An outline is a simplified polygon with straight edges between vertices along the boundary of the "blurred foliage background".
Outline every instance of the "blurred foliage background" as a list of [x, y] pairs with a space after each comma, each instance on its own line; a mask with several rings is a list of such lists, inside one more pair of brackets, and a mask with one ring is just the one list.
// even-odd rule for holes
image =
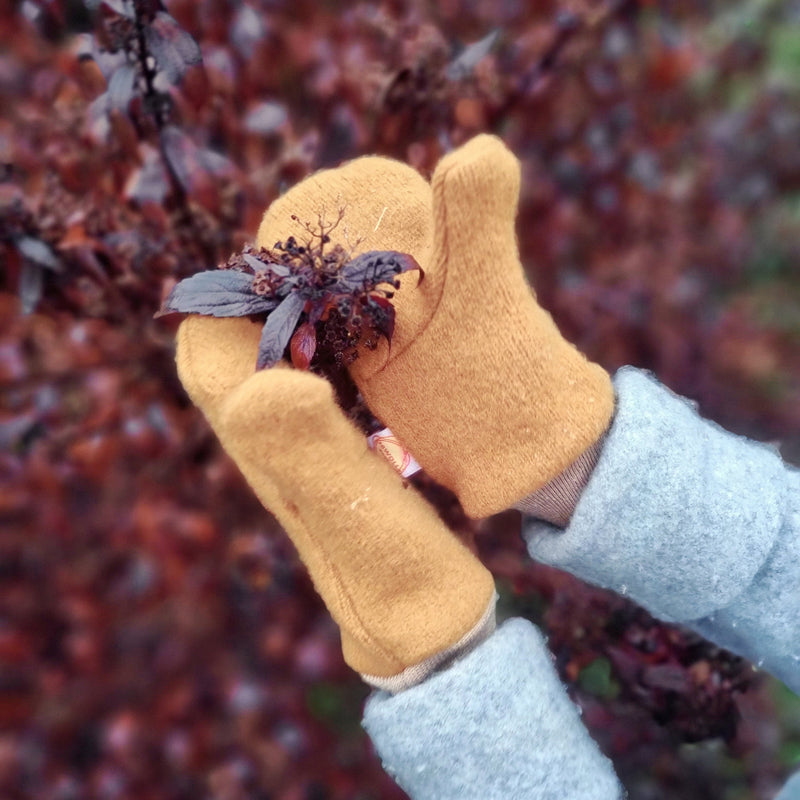
[[[342, 663], [337, 634], [288, 541], [252, 496], [179, 386], [172, 361], [174, 322], [151, 318], [175, 280], [219, 263], [250, 239], [268, 202], [309, 172], [361, 154], [379, 152], [408, 161], [427, 176], [443, 153], [482, 130], [500, 134], [523, 162], [518, 239], [534, 287], [567, 336], [610, 371], [627, 362], [648, 369], [728, 429], [776, 443], [789, 461], [800, 462], [800, 6], [796, 0], [541, 0], [463, 0], [374, 2], [183, 0], [0, 0], [0, 637], [0, 794], [5, 798], [135, 800], [403, 798], [383, 771], [358, 723], [366, 690]], [[635, 800], [771, 798], [800, 760], [800, 698], [746, 664], [652, 620], [626, 601], [529, 562], [519, 539], [519, 515], [509, 513], [481, 523], [465, 519], [446, 492], [422, 486], [461, 535], [472, 541], [500, 580], [503, 614], [524, 614], [547, 629], [558, 667], [592, 732]]]

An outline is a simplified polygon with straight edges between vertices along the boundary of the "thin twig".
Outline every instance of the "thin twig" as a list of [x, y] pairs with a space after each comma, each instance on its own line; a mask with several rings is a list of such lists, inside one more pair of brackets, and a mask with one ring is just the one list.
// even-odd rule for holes
[[137, 43], [137, 56], [141, 73], [145, 82], [145, 100], [150, 110], [159, 133], [162, 131], [165, 122], [160, 94], [155, 88], [154, 83], [157, 73], [155, 65], [150, 66], [149, 59], [150, 55], [147, 47], [145, 29], [145, 21], [142, 16], [142, 5], [141, 0], [133, 0], [134, 10], [134, 19]]
[[145, 83], [144, 103], [154, 122], [157, 131], [159, 152], [170, 182], [170, 188], [178, 206], [183, 212], [183, 221], [189, 223], [191, 219], [186, 191], [166, 151], [163, 134], [167, 124], [166, 103], [165, 95], [154, 86], [157, 75], [157, 67], [154, 59], [148, 50], [145, 27], [148, 21], [145, 17], [144, 0], [127, 0], [133, 3], [137, 46], [136, 51], [139, 67]]

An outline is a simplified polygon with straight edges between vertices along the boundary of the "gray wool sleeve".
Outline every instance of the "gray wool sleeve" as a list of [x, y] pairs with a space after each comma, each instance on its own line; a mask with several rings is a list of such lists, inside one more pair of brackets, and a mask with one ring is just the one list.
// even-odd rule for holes
[[[700, 418], [692, 404], [669, 391], [647, 373], [625, 367], [614, 378], [618, 407], [599, 460], [566, 530], [526, 516], [523, 531], [533, 558], [630, 597], [661, 619], [681, 623], [769, 671], [800, 693], [800, 472], [786, 466], [771, 448], [734, 435]], [[376, 691], [367, 702], [363, 722], [387, 770], [413, 800], [551, 800], [578, 797], [587, 800], [616, 800], [624, 795], [611, 766], [588, 735], [555, 672], [543, 638], [534, 625], [519, 619], [507, 622], [470, 654], [422, 683], [396, 696]], [[775, 800], [800, 800], [800, 773], [789, 781]]]
[[772, 448], [729, 433], [698, 415], [693, 405], [665, 388], [646, 372], [624, 367], [614, 378], [618, 406], [599, 460], [566, 530], [526, 517], [523, 530], [532, 558], [568, 571], [589, 582], [631, 597], [658, 618], [683, 624], [774, 674], [795, 692], [800, 690], [800, 472], [786, 466]]
[[578, 712], [559, 681], [543, 638], [533, 624], [516, 618], [505, 623], [477, 648], [445, 670], [400, 694], [373, 693], [366, 704], [363, 723], [386, 769], [413, 800], [564, 800], [569, 797], [584, 800], [617, 800], [624, 796], [609, 760], [602, 755], [582, 724]]
[[800, 800], [800, 773], [795, 773], [789, 780], [775, 799], [776, 800]]

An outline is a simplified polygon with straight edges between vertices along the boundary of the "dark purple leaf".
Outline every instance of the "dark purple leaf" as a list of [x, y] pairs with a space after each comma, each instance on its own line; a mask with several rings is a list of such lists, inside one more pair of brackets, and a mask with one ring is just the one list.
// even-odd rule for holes
[[174, 287], [157, 316], [175, 312], [184, 313], [194, 313], [219, 317], [232, 317], [269, 312], [277, 306], [277, 301], [269, 296], [255, 294], [252, 289], [252, 275], [231, 270], [212, 270], [198, 273], [180, 282]]
[[145, 27], [145, 36], [148, 49], [155, 59], [159, 70], [163, 71], [170, 82], [174, 84], [180, 80], [189, 66], [200, 63], [202, 59], [200, 48], [190, 34], [183, 30], [175, 19], [165, 12], [159, 11], [151, 23]]
[[182, 186], [187, 192], [191, 190], [192, 168], [195, 162], [194, 153], [196, 147], [189, 137], [184, 134], [180, 129], [174, 126], [166, 126], [161, 133], [161, 141], [164, 154], [169, 164]]
[[315, 324], [325, 317], [327, 320], [327, 313], [334, 304], [333, 295], [327, 295], [318, 300], [314, 300], [310, 301], [310, 309], [308, 312], [308, 323]]
[[339, 278], [339, 282], [345, 289], [350, 291], [358, 289], [368, 291], [383, 283], [391, 283], [400, 273], [415, 269], [422, 271], [416, 261], [409, 255], [393, 251], [371, 251], [355, 257], [342, 268]]
[[479, 61], [483, 59], [491, 50], [500, 33], [496, 29], [478, 41], [466, 46], [458, 56], [447, 66], [445, 74], [448, 79], [453, 81], [462, 80], [470, 75]]
[[4, 421], [0, 422], [0, 448], [7, 452], [18, 447], [26, 439], [34, 432], [37, 427], [38, 421], [35, 414], [31, 413], [27, 413], [22, 415], [13, 417]]
[[34, 262], [38, 265], [56, 272], [62, 272], [64, 267], [50, 246], [41, 240], [33, 237], [23, 236], [16, 240], [17, 248], [26, 260]]
[[291, 293], [281, 303], [268, 317], [261, 336], [257, 365], [257, 369], [269, 368], [281, 360], [305, 305], [305, 300], [297, 294]]
[[167, 126], [161, 133], [161, 140], [165, 156], [182, 186], [190, 194], [200, 178], [205, 175], [219, 176], [233, 173], [233, 165], [225, 156], [208, 149], [198, 147], [185, 133], [175, 126]]
[[627, 683], [631, 683], [637, 680], [642, 665], [639, 659], [639, 655], [634, 651], [630, 651], [621, 647], [609, 646], [606, 651], [608, 656], [612, 663], [615, 671], [620, 678]]
[[21, 268], [19, 287], [19, 295], [23, 314], [28, 314], [32, 313], [39, 302], [43, 293], [44, 273], [43, 267], [40, 264], [30, 260], [26, 260]]
[[310, 364], [316, 350], [316, 331], [314, 325], [307, 322], [298, 327], [291, 339], [290, 350], [292, 363], [295, 368], [302, 370], [307, 370]]
[[374, 301], [384, 308], [384, 316], [376, 322], [376, 329], [391, 343], [395, 325], [395, 309], [388, 299], [380, 297], [374, 297]]
[[134, 65], [126, 62], [113, 72], [105, 95], [106, 99], [106, 110], [113, 110], [126, 111], [135, 94], [137, 75]]

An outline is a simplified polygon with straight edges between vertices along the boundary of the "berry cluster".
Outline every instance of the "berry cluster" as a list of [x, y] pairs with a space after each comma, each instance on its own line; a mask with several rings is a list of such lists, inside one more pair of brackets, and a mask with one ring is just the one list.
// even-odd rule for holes
[[331, 309], [326, 320], [318, 322], [317, 341], [317, 353], [312, 367], [332, 362], [338, 368], [349, 366], [357, 359], [360, 346], [372, 350], [376, 349], [381, 335], [385, 335], [393, 320], [393, 316], [388, 309], [381, 307], [371, 295], [351, 299], [340, 299], [335, 308]]
[[[382, 336], [390, 341], [394, 327], [394, 309], [390, 302], [400, 285], [397, 275], [410, 269], [422, 270], [410, 256], [392, 251], [371, 251], [354, 257], [339, 243], [331, 244], [330, 233], [342, 219], [345, 210], [340, 209], [338, 217], [330, 224], [321, 217], [316, 225], [302, 222], [295, 216], [291, 217], [308, 231], [309, 237], [303, 244], [293, 236], [275, 243], [271, 249], [255, 249], [249, 245], [229, 259], [222, 269], [252, 275], [251, 284], [236, 287], [237, 291], [250, 292], [260, 298], [259, 303], [242, 305], [238, 313], [264, 310], [267, 314], [267, 328], [280, 322], [281, 334], [275, 337], [264, 336], [269, 346], [260, 356], [260, 366], [267, 366], [283, 356], [290, 357], [295, 366], [324, 374], [328, 377], [353, 363], [361, 348], [376, 349]], [[196, 277], [192, 303], [196, 303], [201, 287]]]

